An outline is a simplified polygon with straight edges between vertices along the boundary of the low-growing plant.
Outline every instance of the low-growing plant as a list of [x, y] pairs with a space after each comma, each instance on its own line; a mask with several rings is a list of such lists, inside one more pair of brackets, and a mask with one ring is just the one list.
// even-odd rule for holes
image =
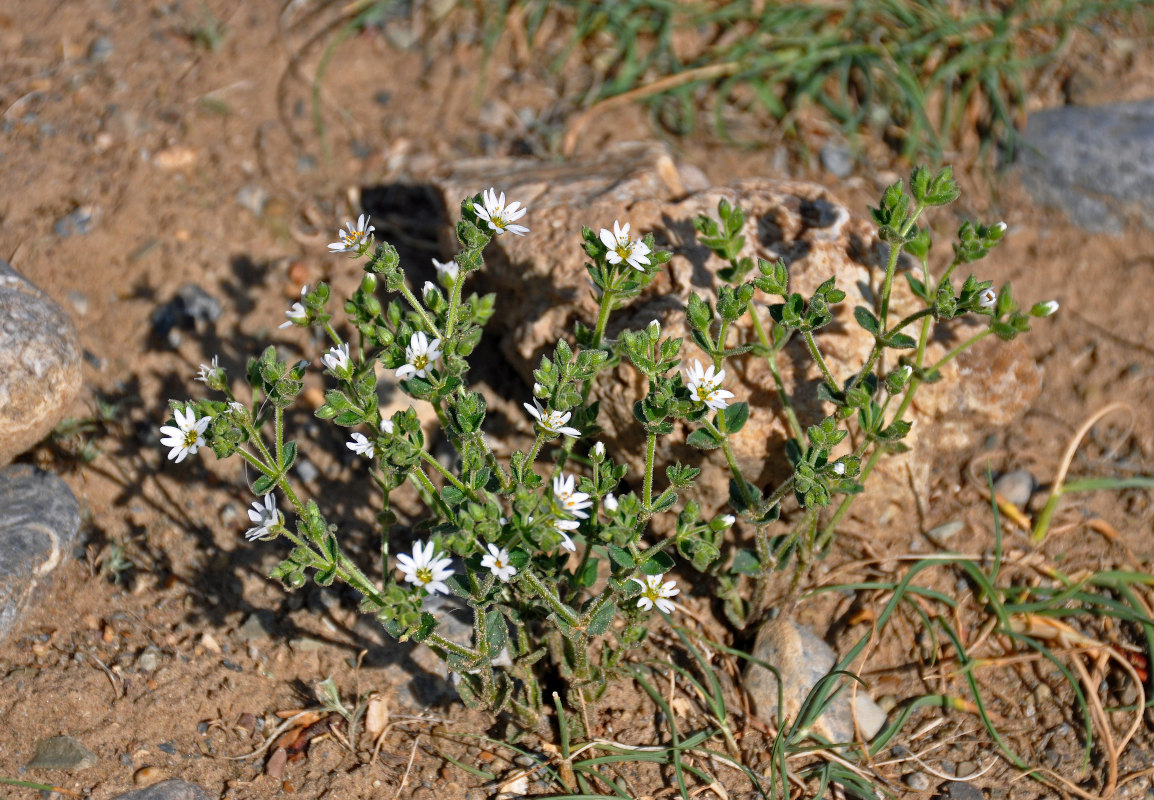
[[[536, 427], [532, 446], [499, 459], [484, 436], [487, 398], [468, 384], [469, 367], [497, 298], [464, 293], [465, 284], [483, 265], [483, 250], [497, 235], [527, 235], [522, 207], [491, 190], [463, 200], [456, 232], [460, 248], [452, 262], [436, 264], [439, 280], [413, 292], [391, 244], [376, 241], [366, 216], [347, 226], [329, 249], [363, 261], [364, 279], [337, 314], [327, 283], [305, 288], [281, 327], [317, 328], [332, 342], [319, 361], [330, 385], [315, 416], [348, 430], [347, 448], [362, 457], [381, 502], [377, 517], [383, 573], [375, 578], [348, 554], [344, 538], [316, 499], [303, 496], [291, 471], [304, 444], [285, 430], [285, 411], [298, 402], [311, 362], [282, 360], [273, 346], [248, 362], [242, 392], [215, 360], [198, 377], [223, 398], [175, 402], [161, 441], [177, 463], [207, 446], [220, 458], [238, 457], [257, 473], [248, 540], [286, 539], [292, 549], [270, 574], [289, 588], [342, 581], [362, 594], [362, 605], [392, 636], [429, 645], [458, 677], [458, 692], [468, 705], [513, 712], [522, 725], [534, 726], [548, 703], [546, 681], [559, 674], [574, 718], [587, 722], [589, 708], [613, 676], [636, 674], [626, 656], [646, 639], [649, 611], [671, 612], [680, 589], [669, 575], [680, 559], [703, 573], [740, 624], [749, 610], [740, 590], [742, 575], [764, 576], [825, 545], [882, 454], [899, 451], [912, 423], [905, 417], [919, 385], [940, 379], [943, 365], [990, 334], [1010, 340], [1058, 307], [1050, 301], [1021, 312], [1007, 285], [999, 292], [973, 275], [956, 285], [954, 270], [980, 259], [1004, 237], [1005, 225], [962, 224], [951, 263], [936, 277], [929, 267], [930, 232], [919, 224], [923, 213], [958, 196], [951, 172], [917, 168], [907, 189], [900, 181], [889, 187], [872, 213], [889, 254], [876, 308], [855, 308], [854, 318], [874, 339], [859, 372], [838, 384], [821, 351], [821, 333], [845, 295], [832, 278], [807, 297], [791, 290], [787, 264], [743, 257], [744, 212], [726, 203], [696, 223], [705, 244], [727, 261], [714, 302], [692, 295], [686, 309], [687, 329], [706, 360], [687, 359], [683, 339], [666, 335], [657, 322], [607, 338], [607, 320], [648, 288], [670, 257], [650, 234], [635, 239], [627, 223], [581, 234], [598, 312], [541, 359], [526, 411]], [[793, 434], [786, 451], [792, 474], [766, 492], [743, 477], [729, 441], [749, 418], [749, 406], [724, 387], [728, 360], [766, 358]], [[644, 472], [625, 487], [626, 459], [597, 441], [599, 406], [590, 394], [600, 374], [625, 362], [646, 378], [647, 390], [633, 408], [644, 437]], [[731, 473], [729, 511], [702, 515], [723, 499], [691, 497], [701, 467], [675, 462], [657, 474], [656, 444], [681, 424], [689, 426], [689, 445], [722, 451]], [[803, 340], [820, 373], [829, 416], [803, 427], [776, 364], [792, 337]], [[377, 367], [383, 365], [414, 404], [429, 403], [455, 456], [447, 466], [436, 455], [414, 407], [383, 416], [379, 407]], [[423, 601], [436, 593], [455, 595], [474, 612], [472, 641], [451, 640]], [[926, 356], [930, 330], [964, 316], [985, 319], [985, 326], [930, 364]], [[890, 302], [899, 257], [905, 252], [922, 266], [906, 276], [919, 308], [894, 322]], [[390, 498], [406, 481], [416, 487], [428, 512], [408, 530], [401, 528]], [[755, 532], [756, 550], [733, 550], [725, 534], [738, 517]], [[784, 533], [774, 525], [787, 498], [800, 507], [799, 522]], [[841, 496], [840, 504], [822, 526], [821, 512]], [[409, 552], [393, 553], [402, 536]], [[658, 529], [652, 523], [660, 514], [670, 519]]]

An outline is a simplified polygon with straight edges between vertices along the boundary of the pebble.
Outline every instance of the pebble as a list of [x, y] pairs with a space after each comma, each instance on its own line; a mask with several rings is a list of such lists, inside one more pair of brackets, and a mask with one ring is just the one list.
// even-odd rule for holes
[[155, 767], [149, 766], [145, 766], [135, 772], [133, 776], [133, 781], [136, 786], [148, 786], [158, 782], [165, 777], [165, 773], [161, 770]]
[[0, 470], [0, 639], [4, 638], [21, 616], [39, 584], [44, 582], [71, 550], [80, 528], [79, 506], [67, 484], [57, 476], [27, 465], [16, 465]]
[[137, 664], [140, 669], [145, 672], [153, 672], [159, 667], [161, 656], [161, 652], [157, 647], [150, 645], [143, 650], [137, 659]]
[[917, 772], [907, 774], [903, 778], [903, 783], [912, 790], [917, 791], [924, 791], [930, 787], [930, 778], [923, 773]]
[[67, 298], [69, 302], [79, 315], [86, 316], [89, 310], [89, 302], [87, 297], [84, 293], [73, 290], [67, 293]]
[[65, 409], [82, 384], [81, 350], [77, 343], [76, 329], [69, 315], [56, 303], [6, 262], [0, 259], [0, 467], [45, 437], [63, 417]]
[[316, 480], [319, 476], [319, 471], [315, 465], [305, 457], [299, 457], [294, 465], [294, 469], [301, 480], [306, 483], [310, 483]]
[[994, 483], [995, 492], [1004, 499], [1019, 508], [1025, 508], [1038, 485], [1035, 477], [1029, 472], [1025, 470], [1015, 470], [1000, 476]]
[[954, 520], [936, 526], [925, 533], [926, 538], [939, 547], [944, 548], [948, 546], [948, 541], [965, 527], [964, 521]]
[[172, 779], [116, 796], [110, 800], [210, 800], [210, 796], [201, 786], [176, 779]]
[[985, 800], [981, 791], [970, 783], [963, 781], [950, 781], [941, 787], [942, 793], [951, 800]]
[[[785, 711], [784, 717], [793, 718], [810, 692], [824, 676], [832, 670], [837, 660], [835, 653], [826, 643], [807, 628], [787, 618], [778, 618], [762, 624], [751, 655], [776, 667], [782, 676]], [[825, 712], [813, 723], [813, 730], [830, 741], [847, 742], [855, 740], [854, 725], [855, 716], [862, 735], [867, 741], [873, 738], [885, 723], [886, 713], [872, 700], [862, 686], [857, 689], [852, 710], [850, 704], [851, 691], [847, 685], [832, 701]], [[766, 719], [779, 718], [778, 702], [778, 680], [772, 671], [752, 662], [746, 671], [745, 687], [759, 715]]]
[[222, 665], [227, 669], [237, 672], [243, 672], [243, 667], [227, 659], [222, 660]]
[[958, 764], [956, 770], [956, 777], [961, 778], [966, 778], [974, 774], [978, 771], [978, 765], [972, 762], [965, 761]]
[[74, 738], [67, 736], [57, 736], [37, 742], [34, 756], [25, 766], [30, 769], [81, 770], [96, 766], [99, 760], [95, 754]]
[[269, 196], [267, 191], [261, 187], [254, 184], [250, 184], [241, 188], [237, 193], [235, 197], [237, 203], [258, 218], [262, 216]]
[[106, 61], [114, 52], [114, 47], [110, 38], [102, 35], [95, 38], [89, 46], [87, 54], [87, 61], [94, 63], [98, 63]]
[[854, 166], [854, 160], [852, 154], [844, 144], [831, 142], [824, 145], [820, 151], [820, 160], [823, 168], [828, 172], [838, 178], [845, 178], [852, 174]]
[[170, 755], [175, 755], [177, 752], [175, 746], [170, 743], [166, 742], [159, 743], [156, 747], [161, 751]]
[[276, 628], [276, 615], [268, 610], [257, 610], [250, 614], [236, 631], [236, 635], [243, 641], [266, 640], [273, 636]]
[[182, 339], [181, 330], [199, 330], [220, 318], [222, 311], [220, 302], [201, 288], [193, 284], [187, 284], [179, 289], [176, 295], [169, 301], [158, 307], [152, 315], [152, 331], [155, 338], [173, 348], [177, 347]]
[[92, 206], [84, 206], [75, 209], [57, 221], [54, 225], [54, 233], [63, 238], [75, 235], [86, 235], [93, 229], [100, 214], [100, 208]]

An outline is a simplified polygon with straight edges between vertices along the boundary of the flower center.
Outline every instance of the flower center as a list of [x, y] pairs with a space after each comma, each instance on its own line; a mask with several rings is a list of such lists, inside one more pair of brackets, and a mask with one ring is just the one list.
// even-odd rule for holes
[[361, 234], [359, 231], [351, 231], [345, 236], [344, 240], [347, 245], [351, 245], [360, 240]]
[[417, 569], [416, 574], [417, 580], [422, 584], [427, 584], [433, 581], [433, 575], [432, 570], [427, 567]]
[[491, 221], [498, 229], [504, 230], [508, 223], [503, 218], [502, 211], [499, 209], [491, 214]]
[[196, 446], [199, 436], [198, 432], [194, 429], [186, 431], [184, 437], [184, 447], [189, 448]]
[[421, 354], [414, 357], [412, 364], [415, 367], [419, 370], [424, 369], [429, 364], [429, 360], [428, 356], [424, 354]]
[[631, 256], [632, 247], [629, 242], [623, 244], [619, 244], [615, 251], [621, 259], [626, 260]]

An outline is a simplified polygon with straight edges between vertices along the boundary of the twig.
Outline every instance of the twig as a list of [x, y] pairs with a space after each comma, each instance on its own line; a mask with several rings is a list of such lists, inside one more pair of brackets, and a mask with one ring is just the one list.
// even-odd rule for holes
[[245, 755], [235, 756], [220, 756], [224, 760], [245, 760], [259, 756], [265, 752], [280, 735], [291, 728], [298, 719], [306, 715], [323, 709], [318, 707], [304, 710], [292, 716], [274, 730], [260, 747], [254, 751]]
[[394, 796], [393, 800], [397, 800], [406, 785], [411, 769], [421, 734], [418, 734], [414, 741], [409, 760], [401, 782]]

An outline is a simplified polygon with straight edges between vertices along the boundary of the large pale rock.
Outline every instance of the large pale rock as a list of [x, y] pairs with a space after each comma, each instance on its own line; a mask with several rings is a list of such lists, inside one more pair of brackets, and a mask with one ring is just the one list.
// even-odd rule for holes
[[[582, 227], [612, 227], [613, 220], [629, 221], [637, 234], [654, 232], [658, 248], [672, 250], [674, 257], [646, 292], [610, 319], [608, 336], [658, 320], [667, 336], [686, 336], [685, 359], [703, 356], [688, 337], [684, 309], [691, 292], [714, 301], [722, 262], [699, 243], [691, 221], [700, 214], [714, 215], [722, 197], [746, 210], [745, 256], [786, 260], [792, 289], [806, 296], [832, 275], [848, 298], [835, 308], [834, 322], [816, 336], [835, 377], [841, 382], [862, 367], [873, 340], [852, 318], [855, 305], [875, 307], [887, 253], [870, 223], [856, 217], [826, 189], [816, 184], [755, 179], [680, 194], [701, 183], [692, 173], [682, 176], [661, 149], [632, 145], [607, 151], [591, 162], [563, 166], [527, 161], [468, 162], [452, 169], [440, 185], [448, 205], [455, 208], [463, 198], [491, 185], [528, 206], [528, 237], [500, 236], [489, 250], [483, 280], [498, 293], [499, 310], [494, 318], [505, 355], [528, 382], [539, 360], [578, 319], [591, 325], [597, 316], [580, 245]], [[1026, 409], [1041, 385], [1038, 368], [1019, 343], [988, 342], [943, 370], [944, 381], [921, 387], [914, 405], [914, 420], [935, 421], [934, 446], [964, 449], [984, 426], [1006, 424]], [[745, 476], [760, 483], [775, 482], [789, 474], [783, 450], [788, 434], [769, 368], [761, 358], [746, 356], [728, 361], [726, 387], [752, 406], [749, 423], [733, 440], [735, 453]], [[642, 434], [631, 409], [647, 388], [644, 379], [626, 363], [599, 381], [594, 394], [601, 401], [603, 437], [618, 458], [628, 457], [634, 479], [642, 469]], [[921, 491], [928, 486], [930, 462], [914, 428], [908, 454], [883, 460], [872, 480], [871, 516], [908, 506], [908, 487]], [[831, 409], [816, 397], [820, 376], [799, 336], [778, 359], [781, 375], [803, 425], [821, 420]], [[699, 495], [708, 508], [724, 503], [728, 475], [719, 451], [705, 455], [684, 445], [684, 428], [659, 441], [658, 464], [706, 462]], [[927, 354], [932, 360], [954, 345], [965, 332], [963, 322], [955, 324], [956, 336], [935, 336]], [[912, 306], [905, 280], [896, 280], [891, 320]], [[753, 330], [742, 327], [732, 333], [728, 344], [754, 340]], [[760, 317], [768, 325], [766, 306], [773, 299], [759, 293], [754, 300]]]
[[[837, 661], [834, 651], [811, 630], [785, 617], [764, 622], [758, 633], [752, 653], [753, 657], [776, 668], [777, 673], [751, 661], [745, 672], [744, 686], [757, 715], [780, 726], [794, 721], [806, 699], [822, 679], [831, 672]], [[833, 744], [855, 741], [855, 720], [862, 739], [869, 741], [880, 731], [886, 720], [886, 714], [859, 684], [855, 690], [852, 681], [842, 678], [846, 684], [809, 729]], [[779, 708], [779, 695], [782, 700], [783, 708]]]
[[81, 385], [81, 360], [75, 327], [68, 315], [46, 295], [4, 261], [0, 259], [0, 467], [48, 434], [60, 420], [69, 401], [75, 396]]
[[80, 526], [79, 507], [67, 484], [56, 475], [25, 465], [16, 465], [0, 470], [0, 641], [5, 637], [18, 620], [39, 586], [46, 582], [50, 574], [68, 555], [75, 542]]

